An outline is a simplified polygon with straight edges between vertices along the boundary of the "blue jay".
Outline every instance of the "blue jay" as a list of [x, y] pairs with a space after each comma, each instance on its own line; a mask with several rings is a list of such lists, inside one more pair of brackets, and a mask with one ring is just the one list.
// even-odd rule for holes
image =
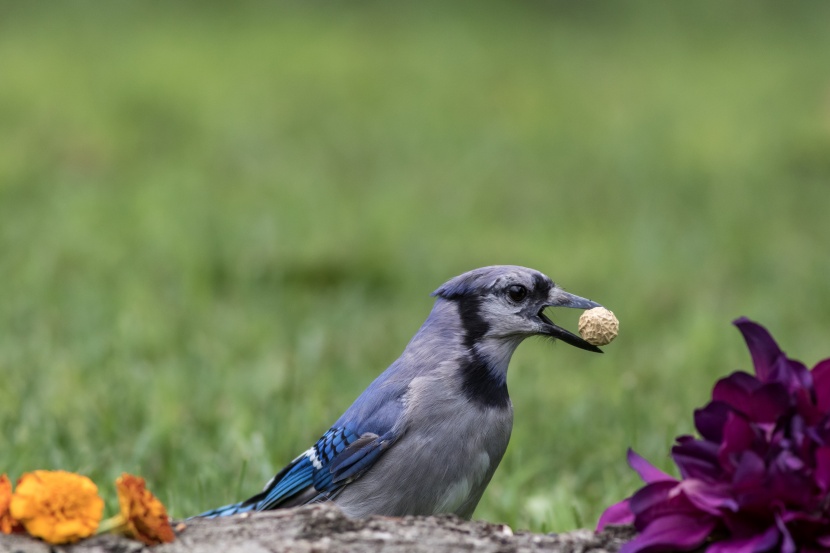
[[508, 364], [515, 349], [527, 336], [542, 336], [557, 339], [582, 349], [601, 353], [600, 349], [557, 325], [542, 313], [548, 307], [594, 308], [600, 304], [565, 292], [548, 277], [535, 270], [517, 266], [493, 266], [476, 269], [449, 280], [432, 294], [437, 298], [431, 313], [397, 360], [373, 382], [318, 441], [274, 476], [260, 493], [244, 501], [209, 511], [198, 516], [212, 517], [295, 506], [331, 500], [350, 517], [452, 514], [469, 520], [503, 456], [511, 434], [513, 413], [506, 383]]

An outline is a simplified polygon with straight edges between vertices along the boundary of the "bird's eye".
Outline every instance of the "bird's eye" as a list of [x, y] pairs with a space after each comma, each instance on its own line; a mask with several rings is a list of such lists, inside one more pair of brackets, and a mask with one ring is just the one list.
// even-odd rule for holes
[[528, 293], [527, 288], [521, 285], [512, 285], [507, 288], [507, 294], [510, 299], [515, 302], [521, 302], [526, 298]]

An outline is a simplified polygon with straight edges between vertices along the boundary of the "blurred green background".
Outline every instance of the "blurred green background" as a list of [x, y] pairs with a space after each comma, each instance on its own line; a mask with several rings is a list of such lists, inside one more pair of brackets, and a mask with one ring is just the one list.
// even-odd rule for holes
[[[123, 470], [142, 475], [175, 517], [185, 516], [251, 495], [279, 468], [309, 446], [399, 353], [432, 307], [429, 293], [456, 274], [481, 265], [511, 263], [539, 268], [571, 291], [608, 305], [621, 319], [621, 337], [601, 356], [536, 340], [521, 346], [512, 362], [509, 383], [516, 414], [512, 443], [475, 516], [538, 531], [561, 531], [594, 524], [603, 507], [631, 493], [639, 481], [624, 463], [629, 445], [668, 471], [672, 437], [693, 431], [692, 410], [705, 403], [715, 379], [751, 364], [732, 319], [744, 314], [768, 326], [787, 352], [811, 365], [829, 354], [830, 304], [830, 2], [653, 2], [267, 3], [72, 2], [0, 3], [0, 470], [15, 478], [28, 469], [61, 468], [91, 475], [115, 510], [113, 481]], [[579, 313], [567, 310], [552, 317], [574, 330]]]

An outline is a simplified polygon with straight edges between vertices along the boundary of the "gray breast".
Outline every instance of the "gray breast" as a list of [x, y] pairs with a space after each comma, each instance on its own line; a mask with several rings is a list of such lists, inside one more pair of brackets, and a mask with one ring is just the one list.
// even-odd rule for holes
[[413, 379], [406, 397], [406, 413], [402, 420], [401, 437], [360, 479], [346, 486], [334, 501], [350, 516], [363, 517], [373, 514], [394, 516], [454, 513], [465, 518], [470, 518], [506, 449], [512, 427], [512, 407], [509, 403], [501, 409], [486, 408], [463, 400], [457, 389], [458, 381], [438, 373]]

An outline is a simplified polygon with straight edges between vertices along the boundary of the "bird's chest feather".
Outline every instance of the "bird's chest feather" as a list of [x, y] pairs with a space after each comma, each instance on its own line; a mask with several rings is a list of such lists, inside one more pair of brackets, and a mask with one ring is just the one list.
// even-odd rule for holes
[[434, 512], [454, 512], [473, 495], [480, 494], [494, 473], [507, 447], [512, 427], [512, 406], [508, 403], [500, 408], [484, 407], [479, 404], [461, 400], [455, 391], [447, 387], [437, 387], [432, 381], [425, 391], [422, 401], [409, 405], [411, 420], [418, 422], [407, 427], [403, 441], [408, 445], [405, 449], [412, 463], [413, 479], [421, 479], [436, 484], [431, 488], [435, 505]]
[[509, 403], [502, 408], [484, 408], [479, 404], [467, 401], [451, 386], [431, 378], [414, 378], [405, 400], [405, 412], [395, 430], [399, 437], [394, 444], [365, 475], [344, 488], [337, 502], [348, 515], [358, 517], [379, 512], [389, 516], [422, 515], [453, 513], [469, 518], [506, 450], [512, 427], [512, 407]]

